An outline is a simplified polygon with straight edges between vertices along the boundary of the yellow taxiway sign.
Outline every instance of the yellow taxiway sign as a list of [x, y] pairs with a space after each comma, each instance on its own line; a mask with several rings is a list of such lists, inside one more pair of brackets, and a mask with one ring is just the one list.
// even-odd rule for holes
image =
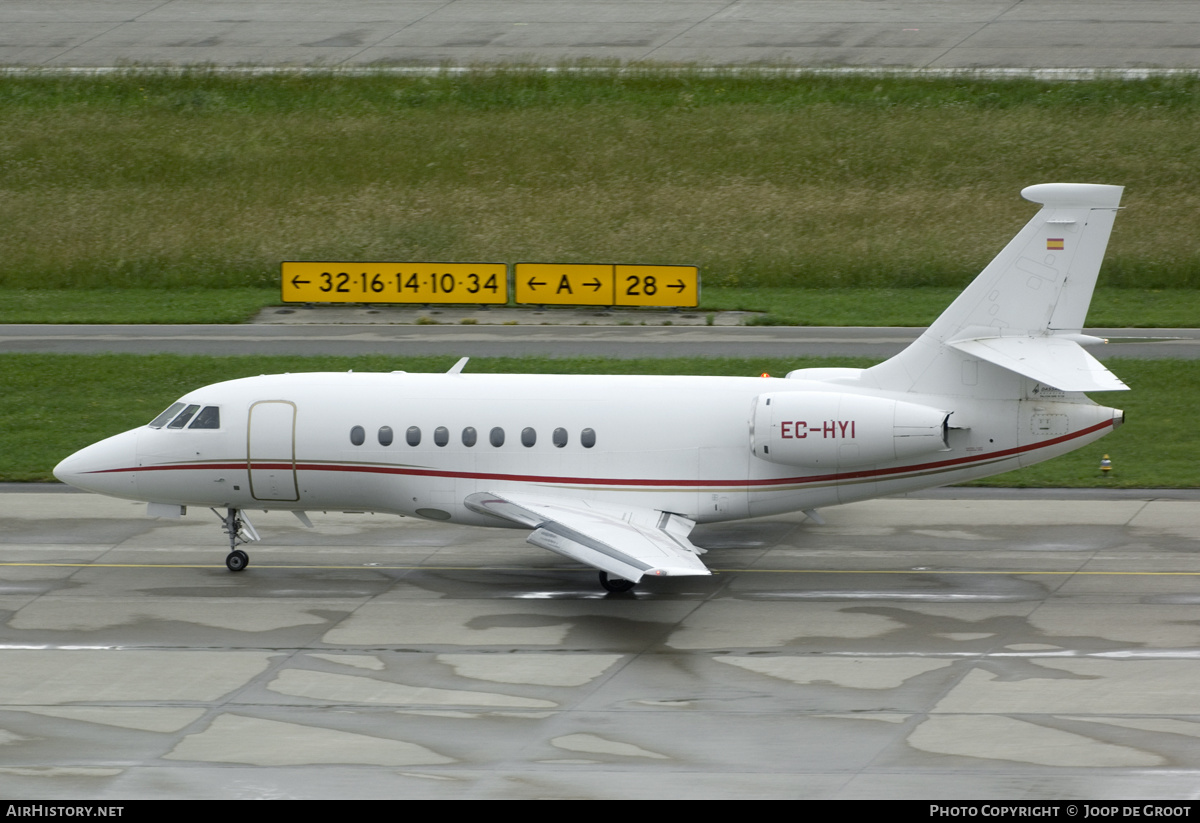
[[622, 265], [517, 263], [514, 268], [516, 302], [522, 304], [633, 306], [697, 306], [699, 301], [699, 269], [693, 266]]
[[517, 263], [514, 268], [516, 303], [528, 304], [613, 305], [614, 288], [613, 265]]
[[282, 298], [284, 302], [348, 302], [506, 304], [509, 299], [507, 265], [502, 263], [360, 262], [283, 262], [282, 267]]
[[699, 304], [699, 268], [694, 266], [664, 265], [660, 266], [646, 265], [616, 265], [615, 270], [616, 292], [613, 306], [677, 306], [694, 307]]

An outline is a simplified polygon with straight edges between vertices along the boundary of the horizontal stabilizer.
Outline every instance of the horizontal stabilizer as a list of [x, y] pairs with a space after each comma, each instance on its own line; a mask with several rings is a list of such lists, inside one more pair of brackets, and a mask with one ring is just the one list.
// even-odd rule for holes
[[1032, 337], [1008, 336], [1004, 337], [987, 337], [950, 341], [948, 345], [960, 351], [1064, 391], [1104, 391], [1127, 390], [1128, 386], [1091, 355], [1076, 340], [1054, 336]]
[[648, 509], [601, 504], [589, 500], [518, 493], [488, 493], [469, 495], [464, 502], [473, 511], [490, 514], [532, 529], [528, 542], [566, 556], [620, 578], [636, 582], [644, 576], [694, 576], [711, 574], [697, 556], [702, 551], [686, 538], [695, 522], [679, 515]]

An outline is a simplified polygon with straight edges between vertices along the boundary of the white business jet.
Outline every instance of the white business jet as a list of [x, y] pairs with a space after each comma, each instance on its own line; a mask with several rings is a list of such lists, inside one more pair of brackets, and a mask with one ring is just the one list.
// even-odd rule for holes
[[897, 356], [868, 369], [822, 368], [795, 370], [784, 378], [518, 375], [464, 374], [465, 357], [446, 374], [309, 373], [250, 377], [211, 385], [187, 394], [148, 424], [101, 441], [61, 461], [54, 476], [83, 490], [148, 502], [148, 515], [179, 517], [192, 505], [216, 511], [229, 540], [228, 569], [241, 572], [249, 558], [239, 545], [259, 538], [245, 510], [290, 509], [308, 526], [308, 510], [372, 511], [446, 522], [527, 529], [529, 542], [594, 567], [608, 591], [626, 591], [643, 578], [710, 574], [687, 535], [696, 524], [801, 511], [820, 522], [817, 508], [980, 478], [1046, 460], [1093, 442], [1123, 422], [1122, 411], [1093, 404], [1082, 392], [1128, 388], [1082, 347], [1101, 340], [1080, 334], [1123, 188], [1088, 184], [1043, 184], [1021, 192], [1042, 209], [917, 341]]

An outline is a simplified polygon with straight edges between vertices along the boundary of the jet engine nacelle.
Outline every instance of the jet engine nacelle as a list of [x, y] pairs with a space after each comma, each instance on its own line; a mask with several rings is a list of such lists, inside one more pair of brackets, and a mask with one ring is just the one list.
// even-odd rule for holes
[[950, 412], [918, 404], [883, 398], [843, 393], [799, 391], [761, 394], [755, 399], [752, 412], [751, 446], [754, 455], [770, 462], [813, 468], [835, 469], [876, 464], [948, 450], [947, 435]]

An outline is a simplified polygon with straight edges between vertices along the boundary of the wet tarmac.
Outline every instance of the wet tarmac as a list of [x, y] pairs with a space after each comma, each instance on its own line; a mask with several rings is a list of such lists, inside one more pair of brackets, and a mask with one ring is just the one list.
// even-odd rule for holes
[[143, 505], [39, 488], [0, 494], [0, 744], [0, 797], [55, 799], [361, 797], [520, 798], [820, 797], [825, 798], [1186, 798], [1200, 780], [1200, 619], [1200, 502], [1194, 494], [944, 492], [824, 510], [825, 526], [789, 516], [698, 528], [693, 537], [718, 575], [647, 583], [628, 595], [603, 594], [593, 572], [524, 543], [522, 532], [462, 528], [386, 516], [313, 513], [313, 531], [284, 512], [253, 517], [265, 542], [252, 546], [249, 570], [228, 573], [217, 518], [200, 509], [177, 521], [147, 519]]

